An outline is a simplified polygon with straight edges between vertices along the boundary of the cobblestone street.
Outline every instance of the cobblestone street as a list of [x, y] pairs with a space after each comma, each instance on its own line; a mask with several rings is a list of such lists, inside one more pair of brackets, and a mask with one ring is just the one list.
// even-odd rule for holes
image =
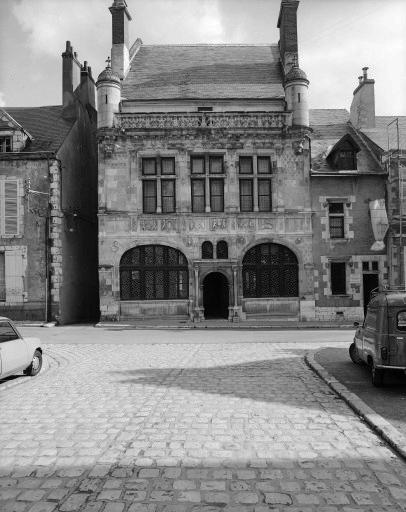
[[0, 428], [0, 512], [217, 512], [264, 512], [269, 511], [310, 512], [397, 511], [406, 510], [406, 465], [304, 364], [303, 355], [314, 346], [299, 343], [280, 343], [113, 345], [45, 345], [52, 367], [35, 378], [0, 391], [1, 422]]

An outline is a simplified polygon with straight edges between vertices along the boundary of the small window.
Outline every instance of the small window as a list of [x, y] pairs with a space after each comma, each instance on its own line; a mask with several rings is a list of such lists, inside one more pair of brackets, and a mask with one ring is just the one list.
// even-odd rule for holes
[[176, 208], [175, 191], [175, 180], [166, 179], [161, 181], [161, 195], [162, 213], [174, 213]]
[[191, 170], [192, 174], [204, 174], [205, 172], [205, 160], [204, 156], [192, 156], [191, 159]]
[[329, 203], [329, 224], [330, 238], [335, 239], [340, 239], [344, 238], [344, 204], [339, 202]]
[[154, 158], [143, 158], [142, 161], [142, 173], [144, 176], [149, 175], [156, 175], [156, 159]]
[[240, 174], [253, 174], [253, 161], [252, 157], [248, 156], [241, 156], [239, 159], [239, 170]]
[[298, 103], [302, 102], [301, 101], [301, 93], [298, 93]]
[[222, 174], [223, 172], [223, 157], [221, 156], [210, 156], [209, 159], [209, 173], [212, 174]]
[[258, 179], [258, 203], [259, 211], [263, 211], [268, 212], [272, 211], [272, 202], [271, 183], [271, 179]]
[[175, 159], [172, 157], [165, 157], [161, 158], [161, 174], [164, 175], [174, 175], [175, 173]]
[[399, 311], [397, 315], [397, 329], [402, 331], [406, 331], [406, 311]]
[[143, 213], [156, 213], [157, 203], [157, 191], [156, 180], [143, 180]]
[[364, 261], [363, 263], [362, 261], [362, 270], [365, 271], [369, 271], [369, 262]]
[[205, 211], [205, 180], [201, 179], [194, 179], [191, 183], [192, 207], [192, 212], [197, 213], [201, 213]]
[[11, 142], [12, 140], [10, 136], [4, 136], [0, 137], [0, 153], [3, 152], [11, 152], [12, 150], [12, 146]]
[[378, 261], [373, 261], [372, 264], [372, 270], [374, 271], [378, 271]]
[[332, 295], [346, 295], [346, 262], [331, 262], [331, 291]]
[[213, 107], [211, 106], [200, 106], [197, 108], [198, 112], [211, 112], [213, 111]]
[[337, 170], [356, 170], [357, 168], [356, 148], [348, 141], [343, 141], [330, 157], [333, 168]]
[[257, 159], [258, 174], [270, 174], [272, 169], [271, 166], [271, 160], [269, 156], [262, 156]]
[[224, 179], [210, 179], [210, 207], [212, 212], [224, 212]]
[[228, 245], [226, 241], [219, 241], [217, 244], [216, 249], [216, 253], [217, 259], [227, 259], [228, 257]]
[[249, 212], [253, 211], [253, 183], [252, 179], [240, 179], [240, 211], [245, 212]]
[[204, 241], [202, 245], [202, 259], [213, 259], [213, 244], [209, 241]]

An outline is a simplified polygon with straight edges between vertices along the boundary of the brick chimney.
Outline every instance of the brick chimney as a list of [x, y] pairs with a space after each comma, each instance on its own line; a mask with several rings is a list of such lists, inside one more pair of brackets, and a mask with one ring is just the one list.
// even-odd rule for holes
[[352, 124], [357, 128], [375, 128], [375, 107], [374, 88], [375, 80], [368, 78], [368, 67], [364, 67], [362, 76], [358, 77], [359, 83], [357, 87], [354, 91], [350, 111], [350, 119]]
[[80, 85], [77, 91], [77, 95], [79, 99], [84, 106], [91, 106], [96, 111], [96, 87], [95, 82], [92, 76], [91, 68], [85, 60], [81, 69], [81, 80]]
[[77, 57], [77, 53], [73, 51], [70, 41], [66, 41], [66, 50], [62, 54], [62, 101], [63, 107], [67, 107], [74, 102], [74, 98], [73, 93], [79, 85], [81, 80], [81, 65]]
[[297, 9], [299, 4], [299, 0], [282, 0], [277, 25], [280, 31], [280, 36], [279, 45], [281, 60], [285, 76], [293, 66], [298, 66], [298, 48], [297, 25]]
[[127, 4], [125, 0], [114, 0], [113, 4], [109, 9], [112, 15], [112, 38], [111, 61], [112, 70], [117, 73], [122, 80], [124, 78], [129, 66], [129, 21], [132, 19], [127, 8]]

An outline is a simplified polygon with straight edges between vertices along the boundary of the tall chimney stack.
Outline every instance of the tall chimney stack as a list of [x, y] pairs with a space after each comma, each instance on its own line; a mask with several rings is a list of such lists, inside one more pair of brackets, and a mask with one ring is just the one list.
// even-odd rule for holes
[[66, 41], [66, 47], [65, 52], [62, 53], [62, 103], [64, 107], [69, 106], [74, 100], [73, 93], [79, 85], [81, 80], [81, 65], [77, 58], [77, 53], [73, 51], [70, 41]]
[[299, 4], [299, 0], [282, 0], [279, 15], [277, 27], [279, 28], [280, 32], [279, 49], [285, 77], [293, 66], [298, 66], [298, 48], [297, 25], [297, 9]]
[[132, 19], [127, 8], [127, 4], [125, 0], [114, 0], [113, 4], [109, 9], [112, 15], [112, 38], [111, 61], [112, 70], [117, 73], [122, 80], [124, 78], [129, 66], [129, 21]]
[[362, 76], [358, 77], [359, 83], [357, 87], [354, 91], [350, 111], [350, 119], [352, 124], [357, 128], [375, 128], [375, 107], [374, 88], [375, 80], [368, 78], [368, 67], [364, 67]]

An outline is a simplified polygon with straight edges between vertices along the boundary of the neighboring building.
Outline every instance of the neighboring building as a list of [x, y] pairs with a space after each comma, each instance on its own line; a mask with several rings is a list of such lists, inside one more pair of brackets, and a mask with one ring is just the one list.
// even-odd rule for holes
[[310, 196], [309, 117], [307, 100], [308, 80], [298, 66], [296, 0], [282, 0], [278, 24], [280, 31], [279, 45], [145, 45], [138, 39], [130, 48], [128, 38], [128, 24], [131, 19], [125, 0], [115, 0], [111, 8], [113, 33], [112, 62], [98, 77], [99, 217], [99, 267], [101, 319], [106, 320], [172, 316], [199, 320], [212, 317], [240, 320], [248, 317], [283, 316], [307, 320], [315, 317], [311, 200]]
[[[389, 226], [386, 247], [388, 259], [388, 284], [390, 288], [399, 287], [405, 288], [406, 268], [405, 247], [406, 241], [406, 116], [376, 116], [374, 101], [374, 81], [361, 76], [359, 87], [364, 94], [357, 103], [351, 114], [351, 121], [359, 130], [364, 140], [382, 163], [387, 173], [387, 188], [386, 195]], [[365, 76], [367, 68], [363, 68]]]
[[98, 318], [97, 246], [97, 174], [95, 85], [86, 61], [82, 67], [68, 41], [63, 57], [63, 106], [5, 108], [0, 110], [0, 314], [20, 320], [26, 319], [47, 321], [52, 320], [67, 323]]

